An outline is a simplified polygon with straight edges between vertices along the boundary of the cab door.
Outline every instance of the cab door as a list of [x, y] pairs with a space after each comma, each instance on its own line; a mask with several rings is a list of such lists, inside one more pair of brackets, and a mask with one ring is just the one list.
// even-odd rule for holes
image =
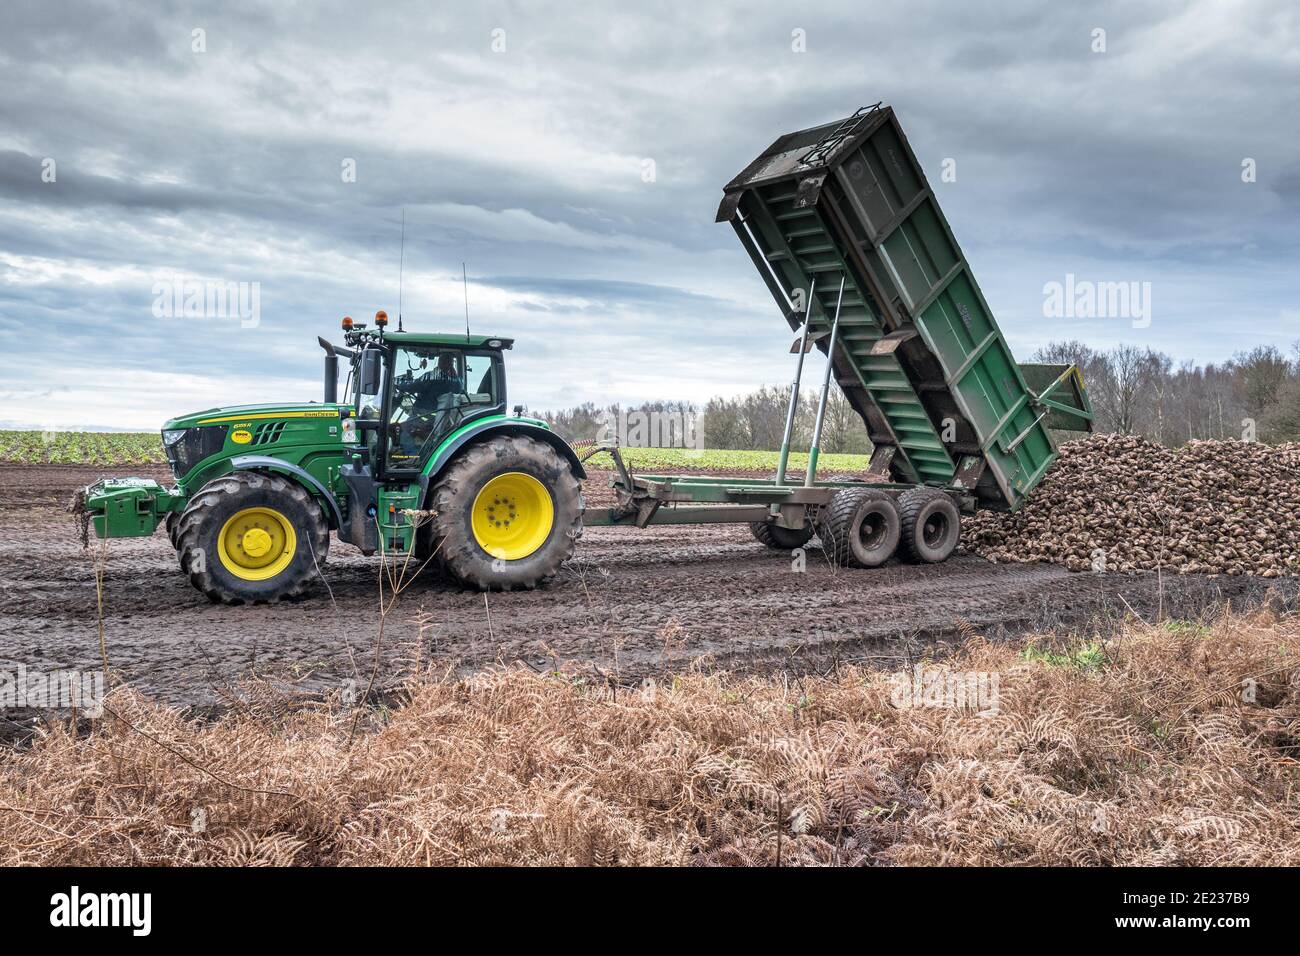
[[402, 345], [394, 350], [390, 371], [390, 390], [387, 413], [385, 476], [415, 476], [443, 442], [459, 428], [483, 416], [503, 412], [505, 404], [502, 364], [499, 352], [434, 345]]

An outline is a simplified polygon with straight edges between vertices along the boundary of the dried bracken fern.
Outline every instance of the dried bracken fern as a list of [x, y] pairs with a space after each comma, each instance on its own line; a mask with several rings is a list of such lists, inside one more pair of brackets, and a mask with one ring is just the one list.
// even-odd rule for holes
[[1294, 794], [1300, 747], [1300, 704], [1294, 650], [1300, 643], [1300, 617], [1226, 616], [1209, 626], [1150, 626], [1134, 621], [1098, 655], [1042, 655], [972, 637], [944, 668], [999, 675], [996, 712], [898, 705], [891, 675], [856, 668], [798, 681], [693, 672], [616, 695], [573, 674], [505, 667], [458, 681], [432, 675], [412, 682], [400, 707], [354, 734], [356, 711], [337, 699], [302, 707], [271, 686], [249, 685], [225, 717], [200, 723], [118, 688], [88, 736], [51, 722], [24, 748], [0, 756], [0, 864], [444, 865], [557, 864], [849, 865], [868, 864], [1300, 864], [1300, 812]]

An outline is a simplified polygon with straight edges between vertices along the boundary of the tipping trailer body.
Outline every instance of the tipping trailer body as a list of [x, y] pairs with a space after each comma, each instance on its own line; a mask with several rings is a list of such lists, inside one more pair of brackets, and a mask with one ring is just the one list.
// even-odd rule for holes
[[924, 484], [969, 490], [983, 507], [1016, 509], [1058, 456], [1050, 429], [1090, 430], [1092, 415], [1078, 370], [1072, 366], [1020, 366], [1016, 362], [891, 108], [875, 104], [841, 121], [783, 135], [728, 184], [716, 220], [730, 222], [793, 329], [809, 318], [811, 338], [826, 352], [841, 277], [845, 283], [832, 359], [835, 380], [866, 423], [874, 451], [869, 476], [905, 484]]

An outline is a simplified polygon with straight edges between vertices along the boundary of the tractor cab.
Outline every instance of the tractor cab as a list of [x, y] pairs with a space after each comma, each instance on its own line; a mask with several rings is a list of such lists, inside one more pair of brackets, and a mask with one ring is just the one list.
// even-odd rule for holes
[[344, 336], [349, 348], [341, 349], [320, 341], [326, 349], [326, 399], [337, 381], [337, 354], [352, 360], [343, 400], [352, 402], [370, 476], [381, 481], [410, 480], [419, 476], [432, 456], [455, 433], [481, 419], [506, 413], [505, 369], [502, 354], [514, 341], [504, 338], [385, 331], [386, 315], [378, 313], [374, 331], [345, 319]]

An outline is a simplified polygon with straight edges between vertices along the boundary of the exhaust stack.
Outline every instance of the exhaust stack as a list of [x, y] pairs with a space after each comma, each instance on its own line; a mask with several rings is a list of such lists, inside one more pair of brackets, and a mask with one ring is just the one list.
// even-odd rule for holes
[[324, 403], [337, 403], [338, 357], [332, 353], [325, 356], [324, 371]]
[[318, 342], [325, 351], [324, 372], [324, 385], [323, 402], [328, 403], [337, 403], [338, 391], [338, 354], [334, 346], [323, 338], [318, 337]]

